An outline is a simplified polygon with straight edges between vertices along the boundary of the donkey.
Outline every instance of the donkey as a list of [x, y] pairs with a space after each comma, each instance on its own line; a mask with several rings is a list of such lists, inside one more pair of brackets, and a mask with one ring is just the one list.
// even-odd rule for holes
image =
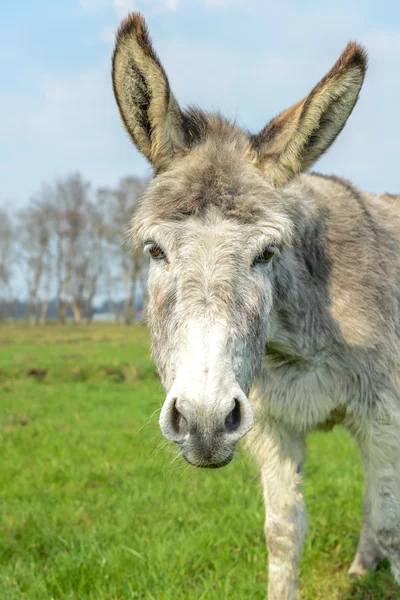
[[185, 460], [197, 467], [218, 468], [231, 462], [237, 442], [247, 434], [248, 445], [259, 463], [266, 507], [265, 531], [269, 557], [269, 600], [296, 599], [296, 572], [307, 527], [302, 490], [302, 474], [307, 434], [319, 428], [328, 429], [340, 423], [348, 429], [358, 444], [365, 472], [365, 515], [359, 543], [349, 574], [356, 577], [374, 569], [385, 555], [390, 559], [394, 578], [400, 584], [400, 372], [398, 361], [400, 330], [399, 256], [400, 228], [399, 198], [388, 194], [377, 195], [361, 192], [345, 179], [304, 172], [328, 149], [345, 124], [357, 100], [366, 73], [367, 57], [363, 48], [351, 41], [333, 67], [305, 98], [270, 121], [257, 135], [250, 134], [221, 116], [192, 108], [183, 111], [171, 91], [166, 74], [152, 47], [145, 21], [141, 15], [133, 12], [118, 30], [113, 60], [113, 87], [122, 120], [134, 143], [153, 165], [155, 176], [139, 202], [130, 228], [134, 241], [150, 255], [148, 317], [152, 333], [152, 353], [167, 394], [160, 416], [160, 427], [165, 437], [178, 445]]

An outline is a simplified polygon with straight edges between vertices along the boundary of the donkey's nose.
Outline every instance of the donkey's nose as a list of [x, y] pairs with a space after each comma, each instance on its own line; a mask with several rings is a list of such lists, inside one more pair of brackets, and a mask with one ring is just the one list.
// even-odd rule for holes
[[225, 418], [224, 423], [224, 429], [226, 433], [233, 433], [240, 428], [242, 418], [241, 413], [241, 409], [240, 402], [236, 397], [233, 402], [233, 407], [228, 413]]
[[163, 433], [169, 440], [180, 443], [192, 436], [199, 435], [205, 435], [209, 438], [223, 437], [232, 442], [236, 442], [247, 433], [251, 427], [253, 420], [252, 410], [249, 402], [241, 391], [229, 402], [224, 401], [220, 403], [212, 400], [208, 402], [200, 402], [188, 399], [183, 395], [167, 397], [160, 416], [160, 425]]
[[[187, 433], [194, 433], [198, 427], [198, 416], [195, 410], [193, 415], [190, 414], [190, 404], [179, 399], [175, 401], [172, 407], [172, 426], [176, 434], [180, 435], [184, 437]], [[233, 401], [232, 408], [230, 406], [226, 411], [225, 409], [226, 414], [225, 418], [222, 411], [222, 417], [219, 415], [219, 421], [223, 422], [223, 431], [226, 433], [233, 433], [239, 429], [241, 422], [241, 411], [240, 402], [236, 397]]]
[[[190, 412], [188, 403], [180, 402], [179, 399], [174, 399], [172, 404], [171, 411], [171, 427], [176, 435], [181, 438], [184, 438], [189, 432]], [[193, 423], [192, 426], [193, 429]]]

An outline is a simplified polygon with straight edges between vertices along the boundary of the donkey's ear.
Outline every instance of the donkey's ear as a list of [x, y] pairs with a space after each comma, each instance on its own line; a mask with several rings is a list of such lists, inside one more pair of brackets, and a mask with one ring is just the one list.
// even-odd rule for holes
[[272, 184], [276, 186], [285, 184], [292, 176], [305, 170], [313, 164], [329, 147], [343, 128], [357, 100], [365, 75], [367, 64], [367, 56], [365, 50], [354, 42], [350, 42], [334, 66], [304, 99], [276, 117], [258, 134], [251, 138], [257, 157], [258, 164]]
[[124, 125], [139, 151], [145, 155], [157, 170], [165, 168], [179, 148], [183, 145], [182, 118], [178, 104], [170, 90], [168, 79], [160, 62], [152, 47], [146, 23], [140, 13], [132, 13], [123, 22], [117, 34], [116, 45], [114, 50], [112, 76], [114, 93]]

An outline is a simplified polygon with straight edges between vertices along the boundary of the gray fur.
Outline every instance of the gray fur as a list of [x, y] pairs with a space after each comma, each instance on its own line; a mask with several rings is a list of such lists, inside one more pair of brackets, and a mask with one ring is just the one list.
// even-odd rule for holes
[[130, 229], [136, 245], [155, 254], [150, 266], [148, 317], [152, 333], [153, 355], [167, 393], [159, 424], [167, 438], [179, 444], [184, 458], [196, 466], [219, 467], [231, 461], [238, 440], [243, 437], [260, 465], [266, 509], [265, 531], [269, 552], [269, 600], [293, 600], [296, 596], [296, 571], [307, 526], [301, 487], [307, 433], [342, 423], [358, 442], [366, 474], [365, 520], [351, 576], [373, 569], [385, 554], [390, 558], [395, 579], [400, 583], [400, 397], [399, 393], [400, 227], [399, 197], [363, 193], [346, 181], [317, 174], [300, 174], [329, 146], [344, 125], [358, 97], [366, 66], [365, 52], [355, 44], [350, 44], [332, 69], [305, 99], [280, 115], [254, 137], [222, 118], [197, 111], [182, 112], [171, 95], [167, 78], [153, 50], [142, 17], [132, 14], [120, 29], [114, 59], [114, 86], [123, 121], [139, 149], [150, 159], [158, 173], [141, 199]]

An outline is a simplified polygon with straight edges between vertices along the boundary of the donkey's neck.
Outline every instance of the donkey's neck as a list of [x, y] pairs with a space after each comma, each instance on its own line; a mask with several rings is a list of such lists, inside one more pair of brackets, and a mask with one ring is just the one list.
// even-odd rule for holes
[[272, 265], [274, 297], [267, 351], [276, 355], [279, 353], [291, 360], [297, 361], [311, 359], [325, 349], [340, 340], [340, 331], [330, 312], [331, 302], [329, 288], [331, 273], [331, 262], [326, 250], [325, 237], [329, 215], [329, 211], [322, 206], [315, 206], [310, 198], [299, 197], [293, 246], [278, 257]]

